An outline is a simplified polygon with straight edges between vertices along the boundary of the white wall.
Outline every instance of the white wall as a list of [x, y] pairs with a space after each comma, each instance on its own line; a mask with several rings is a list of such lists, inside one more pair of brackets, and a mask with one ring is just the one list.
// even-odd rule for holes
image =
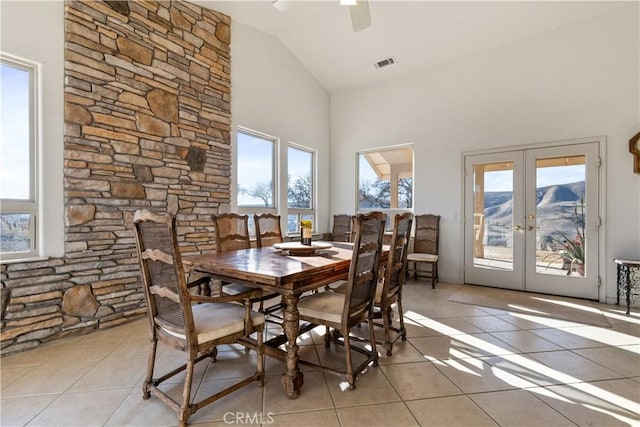
[[462, 153], [467, 151], [604, 135], [607, 139], [605, 187], [606, 212], [602, 213], [606, 240], [603, 264], [607, 270], [602, 273], [610, 303], [615, 296], [615, 269], [612, 262], [613, 257], [640, 257], [640, 176], [632, 174], [632, 158], [628, 151], [628, 140], [640, 130], [639, 43], [638, 3], [634, 3], [616, 12], [513, 43], [485, 52], [378, 84], [334, 94], [331, 100], [332, 139], [331, 158], [331, 213], [352, 212], [355, 208], [354, 186], [343, 183], [354, 181], [355, 150], [407, 143], [415, 143], [415, 214], [455, 212], [455, 220], [443, 218], [441, 222], [441, 276], [444, 281], [459, 282], [463, 281], [462, 176]]
[[39, 137], [40, 156], [43, 161], [43, 174], [39, 177], [38, 190], [41, 211], [38, 226], [38, 240], [44, 245], [40, 249], [40, 255], [58, 257], [64, 254], [64, 213], [63, 190], [63, 134], [64, 116], [63, 112], [64, 40], [64, 1], [36, 1], [31, 2], [10, 1], [0, 1], [0, 51], [7, 54], [39, 64], [41, 100], [39, 112], [42, 124]]
[[[301, 64], [278, 40], [271, 36], [236, 22], [232, 22], [231, 47], [232, 69], [232, 121], [233, 127], [232, 140], [235, 149], [236, 129], [240, 126], [280, 138], [281, 173], [279, 178], [286, 188], [287, 172], [286, 166], [287, 156], [287, 144], [290, 142], [317, 150], [317, 171], [316, 175], [317, 203], [317, 231], [326, 231], [329, 226], [329, 202], [330, 102], [329, 94], [308, 72]], [[287, 195], [284, 191], [279, 194], [279, 206], [285, 209], [287, 202]], [[231, 194], [235, 194], [235, 175]]]

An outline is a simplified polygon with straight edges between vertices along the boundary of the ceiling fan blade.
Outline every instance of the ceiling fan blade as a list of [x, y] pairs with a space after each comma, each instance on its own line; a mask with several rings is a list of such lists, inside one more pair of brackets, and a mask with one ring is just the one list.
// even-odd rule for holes
[[293, 1], [291, 0], [272, 0], [272, 6], [281, 12], [287, 12], [293, 5]]
[[356, 6], [349, 6], [353, 30], [356, 32], [368, 28], [371, 24], [371, 19], [368, 0], [357, 0]]

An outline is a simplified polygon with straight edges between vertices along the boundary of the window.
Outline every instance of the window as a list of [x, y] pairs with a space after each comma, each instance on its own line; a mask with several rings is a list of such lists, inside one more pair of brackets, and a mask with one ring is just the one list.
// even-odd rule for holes
[[[315, 198], [315, 151], [293, 144], [287, 145], [287, 187], [281, 179], [279, 188], [277, 177], [284, 176], [284, 162], [279, 169], [278, 152], [278, 139], [239, 127], [237, 134], [237, 207], [238, 213], [249, 214], [249, 233], [254, 238], [255, 230], [252, 214], [268, 212], [275, 214], [279, 213], [287, 220], [286, 234], [298, 234], [300, 220], [311, 220], [315, 230], [316, 225]], [[285, 192], [287, 199], [286, 209], [283, 205]]]
[[2, 259], [19, 259], [37, 256], [38, 246], [36, 239], [36, 215], [38, 211], [36, 167], [37, 163], [36, 104], [36, 66], [1, 56], [0, 61], [0, 80], [2, 99], [0, 111], [0, 254]]
[[289, 145], [288, 150], [287, 201], [288, 210], [287, 219], [287, 233], [298, 233], [300, 220], [311, 220], [315, 228], [314, 187], [314, 171], [315, 155], [313, 151], [297, 146]]
[[239, 213], [249, 214], [249, 228], [251, 236], [255, 236], [255, 231], [252, 214], [267, 212], [276, 213], [276, 163], [276, 157], [277, 139], [261, 134], [246, 130], [238, 130], [237, 135], [237, 204]]
[[357, 153], [358, 187], [357, 203], [358, 211], [385, 211], [388, 215], [387, 225], [391, 224], [391, 219], [395, 212], [410, 211], [413, 207], [413, 146], [403, 146], [392, 148], [375, 150]]

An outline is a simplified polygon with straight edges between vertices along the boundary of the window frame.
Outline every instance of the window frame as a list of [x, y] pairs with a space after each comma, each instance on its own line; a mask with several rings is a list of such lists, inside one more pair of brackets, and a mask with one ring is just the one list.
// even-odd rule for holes
[[[299, 235], [299, 229], [295, 232], [289, 232], [288, 225], [289, 215], [297, 215], [297, 223], [299, 224], [301, 219], [308, 219], [302, 216], [311, 216], [312, 218], [313, 232], [316, 232], [317, 228], [316, 200], [317, 174], [317, 151], [308, 147], [290, 142], [287, 146], [287, 201], [286, 205], [287, 209], [286, 221], [287, 227], [286, 226], [287, 235], [290, 236]], [[290, 208], [288, 202], [288, 191], [289, 185], [288, 181], [289, 173], [289, 148], [291, 148], [311, 154], [310, 168], [311, 195], [310, 194], [311, 208]]]
[[29, 199], [0, 199], [0, 214], [17, 214], [22, 213], [29, 214], [31, 218], [29, 229], [30, 239], [30, 246], [28, 251], [16, 252], [0, 252], [1, 261], [11, 261], [38, 258], [42, 245], [38, 238], [38, 225], [40, 218], [39, 184], [38, 186], [40, 164], [39, 155], [39, 139], [40, 117], [39, 113], [40, 99], [40, 89], [39, 82], [40, 68], [37, 63], [14, 57], [0, 52], [0, 63], [15, 68], [26, 71], [29, 73], [29, 156]]

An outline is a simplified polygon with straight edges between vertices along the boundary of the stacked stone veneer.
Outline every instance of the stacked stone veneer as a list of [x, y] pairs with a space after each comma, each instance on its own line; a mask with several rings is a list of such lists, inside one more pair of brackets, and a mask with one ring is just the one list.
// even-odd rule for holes
[[12, 289], [12, 296], [1, 330], [2, 354], [34, 347], [45, 341], [120, 324], [144, 313], [145, 308], [131, 219], [136, 209], [149, 208], [155, 211], [177, 213], [179, 241], [184, 252], [211, 251], [210, 215], [228, 207], [230, 196], [230, 22], [227, 16], [184, 2], [67, 1], [65, 8], [65, 119], [64, 144], [65, 254], [63, 258], [27, 263], [2, 264], [0, 274], [4, 286]]

